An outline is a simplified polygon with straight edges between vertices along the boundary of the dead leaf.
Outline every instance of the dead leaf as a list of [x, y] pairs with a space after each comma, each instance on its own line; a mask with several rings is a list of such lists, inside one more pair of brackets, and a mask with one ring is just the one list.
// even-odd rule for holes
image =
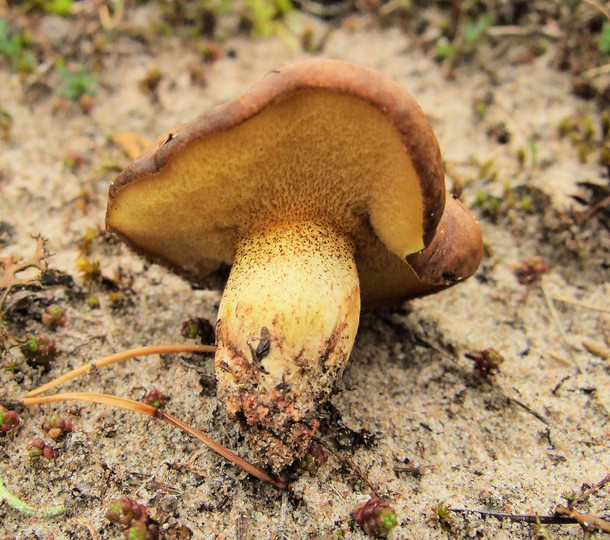
[[117, 133], [112, 135], [111, 138], [112, 142], [125, 154], [131, 159], [135, 159], [140, 156], [143, 152], [151, 143], [146, 137], [134, 132], [127, 132], [125, 133]]

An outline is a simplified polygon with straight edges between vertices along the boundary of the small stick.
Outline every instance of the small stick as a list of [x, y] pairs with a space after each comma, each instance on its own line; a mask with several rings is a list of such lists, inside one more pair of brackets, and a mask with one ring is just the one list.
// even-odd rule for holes
[[486, 34], [493, 37], [531, 37], [542, 36], [549, 39], [556, 40], [560, 40], [565, 38], [565, 34], [559, 30], [553, 28], [549, 26], [545, 27], [527, 28], [515, 25], [503, 25], [499, 26], [491, 26], [486, 30]]
[[541, 415], [538, 413], [534, 411], [528, 406], [520, 401], [512, 397], [509, 397], [510, 400], [531, 414], [540, 421], [547, 425], [549, 425], [550, 422]]
[[573, 375], [566, 375], [568, 376], [564, 376], [555, 386], [551, 392], [551, 394], [555, 395], [558, 391], [565, 381], [569, 380], [572, 376]]
[[600, 312], [610, 313], [610, 309], [602, 306], [598, 306], [590, 303], [583, 302], [566, 297], [556, 295], [552, 295], [552, 299], [560, 302]]
[[581, 216], [582, 221], [586, 221], [590, 219], [596, 213], [610, 205], [610, 195], [604, 199], [596, 204], [592, 206], [583, 214]]
[[124, 351], [100, 358], [96, 361], [85, 364], [27, 393], [24, 397], [32, 397], [37, 396], [54, 387], [88, 372], [94, 370], [139, 356], [143, 356], [155, 354], [198, 352], [215, 352], [215, 346], [209, 345], [175, 344], [163, 345], [146, 346]]
[[200, 440], [214, 451], [255, 477], [280, 489], [287, 489], [286, 485], [277, 481], [264, 471], [253, 465], [221, 445], [199, 430], [192, 427], [179, 419], [152, 406], [129, 399], [100, 393], [80, 393], [72, 392], [39, 397], [24, 397], [22, 403], [26, 406], [64, 401], [85, 401], [109, 405], [142, 413], [162, 420], [189, 433]]
[[397, 473], [403, 473], [410, 474], [416, 477], [420, 477], [424, 475], [426, 470], [430, 469], [434, 469], [437, 467], [433, 465], [419, 465], [417, 466], [403, 466], [393, 467], [393, 471]]
[[584, 530], [592, 532], [597, 531], [610, 533], [610, 522], [591, 514], [578, 512], [577, 510], [559, 505], [556, 509], [556, 514], [560, 516], [569, 516], [576, 520], [583, 528]]
[[522, 514], [516, 514], [500, 513], [478, 510], [459, 508], [449, 508], [449, 512], [470, 513], [474, 513], [486, 516], [494, 517], [498, 519], [508, 519], [515, 522], [537, 523], [550, 524], [573, 524], [578, 522], [575, 518], [566, 516], [554, 515]]
[[583, 502], [587, 500], [589, 496], [604, 487], [606, 483], [610, 482], [610, 473], [605, 476], [605, 477], [590, 488], [586, 491], [580, 496], [578, 498], [578, 502]]

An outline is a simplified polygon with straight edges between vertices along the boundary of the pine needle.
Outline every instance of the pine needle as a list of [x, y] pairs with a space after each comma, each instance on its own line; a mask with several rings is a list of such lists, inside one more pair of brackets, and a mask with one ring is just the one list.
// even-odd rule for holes
[[576, 300], [566, 297], [554, 295], [552, 297], [553, 300], [588, 309], [600, 312], [606, 313], [610, 313], [610, 308], [599, 306], [592, 304]]
[[146, 346], [123, 351], [107, 356], [101, 358], [93, 362], [87, 363], [27, 393], [25, 397], [32, 397], [37, 396], [50, 389], [93, 370], [96, 370], [114, 363], [121, 362], [139, 356], [143, 356], [157, 354], [178, 353], [201, 352], [215, 352], [215, 346], [209, 345], [173, 344], [161, 345]]
[[152, 406], [126, 398], [98, 393], [62, 393], [49, 396], [23, 398], [22, 403], [27, 406], [64, 401], [82, 401], [105, 404], [142, 413], [152, 417], [159, 418], [167, 423], [183, 430], [197, 438], [218, 454], [232, 462], [253, 476], [280, 489], [286, 489], [285, 485], [277, 481], [264, 471], [253, 465], [221, 445], [199, 430], [190, 426], [177, 418]]

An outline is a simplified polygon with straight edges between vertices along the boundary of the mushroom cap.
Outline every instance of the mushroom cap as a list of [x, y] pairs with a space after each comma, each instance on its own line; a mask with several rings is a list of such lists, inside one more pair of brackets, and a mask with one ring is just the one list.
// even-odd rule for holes
[[[473, 217], [450, 199], [446, 216], [443, 164], [437, 142], [426, 117], [412, 97], [384, 75], [364, 66], [331, 59], [311, 59], [292, 63], [270, 73], [241, 97], [214, 107], [188, 124], [183, 124], [160, 137], [111, 184], [106, 219], [107, 227], [138, 251], [166, 265], [198, 284], [223, 263], [232, 264], [237, 240], [252, 228], [273, 220], [307, 219], [325, 223], [354, 239], [364, 304], [423, 295], [469, 276], [479, 265], [481, 237]], [[441, 263], [435, 271], [427, 269], [426, 262]], [[435, 235], [439, 221], [445, 224], [438, 239]], [[456, 223], [464, 217], [468, 225]]]

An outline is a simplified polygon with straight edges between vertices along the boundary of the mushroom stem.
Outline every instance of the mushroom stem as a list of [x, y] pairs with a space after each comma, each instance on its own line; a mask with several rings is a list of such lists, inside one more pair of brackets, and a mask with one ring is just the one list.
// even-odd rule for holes
[[219, 308], [217, 327], [217, 348], [215, 360], [219, 396], [226, 404], [229, 415], [248, 425], [251, 442], [268, 456], [275, 467], [289, 465], [296, 456], [303, 455], [317, 427], [316, 410], [319, 403], [325, 401], [340, 381], [352, 348], [358, 326], [360, 307], [360, 291], [352, 241], [333, 227], [312, 220], [253, 227], [238, 243], [235, 259]]

